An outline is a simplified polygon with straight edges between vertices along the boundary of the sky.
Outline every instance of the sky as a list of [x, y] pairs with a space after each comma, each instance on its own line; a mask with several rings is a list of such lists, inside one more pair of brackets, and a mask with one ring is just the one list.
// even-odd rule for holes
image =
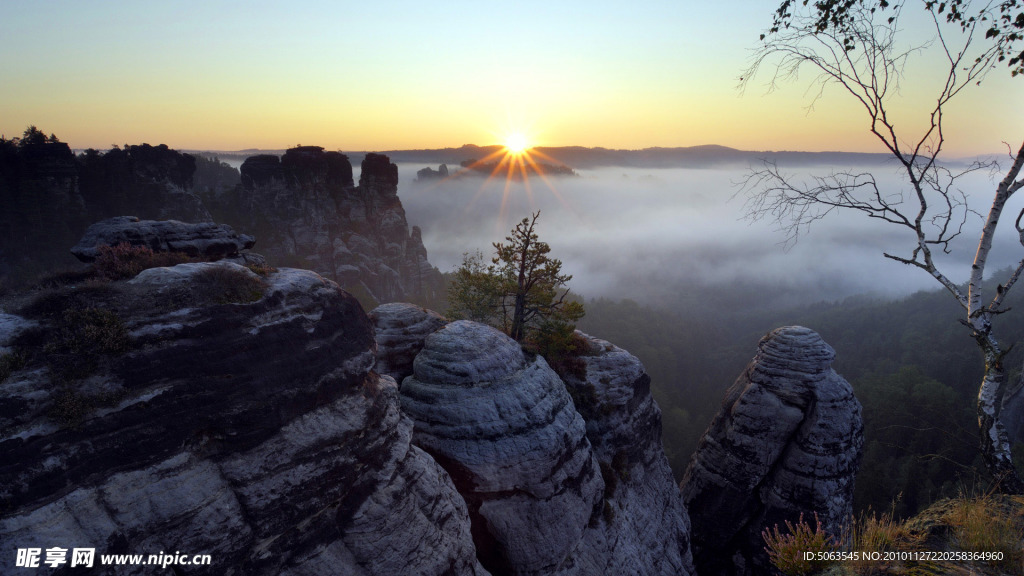
[[[347, 151], [453, 147], [502, 143], [511, 132], [523, 132], [533, 145], [636, 148], [718, 144], [747, 150], [882, 151], [869, 134], [863, 112], [838, 90], [828, 90], [810, 112], [809, 76], [769, 93], [759, 78], [742, 93], [737, 84], [777, 4], [776, 0], [631, 2], [558, 1], [488, 2], [226, 2], [49, 1], [0, 3], [0, 79], [0, 132], [10, 139], [32, 124], [77, 148], [109, 148], [112, 144], [164, 143], [173, 148], [202, 150], [277, 149], [303, 144]], [[958, 156], [1005, 152], [1004, 140], [1016, 148], [1024, 131], [1024, 81], [999, 68], [978, 88], [965, 93], [948, 112], [947, 151]], [[935, 78], [927, 56], [908, 70], [900, 100], [894, 103], [900, 128], [919, 126]]]

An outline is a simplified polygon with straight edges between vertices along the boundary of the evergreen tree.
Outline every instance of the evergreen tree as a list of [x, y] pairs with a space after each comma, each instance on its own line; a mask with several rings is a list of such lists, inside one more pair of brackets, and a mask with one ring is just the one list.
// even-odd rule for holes
[[521, 342], [533, 336], [541, 338], [563, 337], [572, 332], [573, 323], [584, 315], [583, 304], [569, 299], [565, 285], [572, 277], [561, 272], [562, 261], [548, 257], [551, 249], [547, 243], [540, 241], [535, 231], [539, 211], [530, 218], [525, 218], [512, 230], [505, 243], [494, 243], [495, 255], [486, 267], [481, 252], [466, 255], [449, 288], [449, 317], [470, 319], [490, 324], [503, 330], [514, 339]]

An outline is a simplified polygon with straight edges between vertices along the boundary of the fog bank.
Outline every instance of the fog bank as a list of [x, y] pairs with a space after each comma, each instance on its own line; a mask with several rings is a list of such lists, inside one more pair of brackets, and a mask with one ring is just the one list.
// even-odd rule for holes
[[[415, 172], [425, 164], [400, 164], [400, 195], [410, 223], [421, 227], [431, 263], [448, 272], [461, 264], [463, 252], [479, 250], [490, 256], [493, 242], [502, 241], [518, 220], [539, 209], [538, 234], [573, 277], [570, 288], [588, 297], [630, 298], [650, 304], [714, 302], [714, 294], [725, 290], [751, 293], [764, 300], [736, 305], [770, 305], [840, 299], [857, 293], [891, 297], [939, 287], [935, 280], [921, 270], [882, 257], [883, 250], [909, 257], [914, 241], [909, 231], [853, 213], [835, 213], [817, 223], [788, 251], [782, 244], [786, 238], [771, 222], [743, 220], [744, 196], [737, 193], [746, 169], [632, 169], [614, 168], [580, 171], [580, 178], [550, 178], [550, 184], [535, 178], [526, 183], [476, 177], [416, 182]], [[981, 223], [980, 217], [972, 215], [962, 239], [953, 245], [953, 255], [939, 258], [948, 274], [957, 280], [965, 280]], [[1021, 252], [1011, 223], [1004, 223], [989, 270], [1008, 265]], [[973, 174], [965, 183], [978, 211], [985, 213], [995, 186], [990, 174]], [[881, 183], [894, 192], [905, 186], [888, 168], [870, 167]], [[1006, 211], [1011, 222], [1017, 211]], [[827, 173], [827, 166], [813, 173]]]

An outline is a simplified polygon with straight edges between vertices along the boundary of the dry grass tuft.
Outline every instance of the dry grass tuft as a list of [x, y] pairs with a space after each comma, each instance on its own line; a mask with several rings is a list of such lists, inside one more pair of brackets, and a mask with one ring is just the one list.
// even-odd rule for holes
[[808, 558], [806, 553], [833, 553], [839, 551], [839, 546], [833, 537], [824, 531], [816, 514], [814, 527], [805, 522], [802, 513], [795, 524], [787, 520], [785, 530], [780, 530], [778, 525], [763, 531], [762, 536], [766, 545], [765, 549], [773, 565], [785, 576], [803, 576], [817, 573], [831, 566], [836, 561], [814, 558]]
[[94, 268], [100, 277], [110, 280], [119, 280], [132, 278], [145, 269], [171, 266], [192, 261], [188, 255], [178, 252], [160, 252], [154, 253], [149, 247], [132, 245], [127, 243], [121, 243], [114, 246], [102, 246], [98, 248], [99, 254], [94, 264]]
[[1024, 576], [1024, 512], [1019, 505], [1015, 508], [1009, 501], [1010, 497], [986, 496], [974, 498], [962, 498], [957, 500], [950, 513], [946, 514], [946, 520], [952, 528], [953, 543], [962, 551], [1002, 552], [1002, 559], [991, 563], [1007, 573], [1016, 576]]

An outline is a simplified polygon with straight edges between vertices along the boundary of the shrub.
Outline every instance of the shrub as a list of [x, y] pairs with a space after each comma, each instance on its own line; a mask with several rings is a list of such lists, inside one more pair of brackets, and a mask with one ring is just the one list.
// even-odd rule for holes
[[788, 576], [799, 576], [812, 574], [828, 568], [834, 561], [805, 558], [805, 552], [836, 552], [839, 548], [833, 537], [824, 532], [816, 513], [814, 528], [805, 522], [802, 513], [795, 525], [789, 521], [785, 521], [786, 531], [780, 530], [777, 524], [771, 529], [766, 528], [761, 534], [766, 545], [765, 549], [771, 562], [779, 571]]
[[552, 321], [545, 321], [524, 343], [524, 347], [527, 351], [543, 356], [551, 368], [563, 378], [571, 377], [581, 380], [586, 378], [586, 362], [580, 358], [588, 354], [589, 348], [586, 339], [575, 332], [575, 326], [564, 322]]
[[126, 328], [115, 312], [99, 308], [65, 309], [58, 327], [44, 349], [46, 360], [52, 374], [59, 379], [67, 381], [86, 377], [95, 371], [98, 366], [101, 356], [122, 354], [129, 349], [130, 343]]
[[261, 299], [267, 286], [266, 282], [259, 277], [244, 270], [225, 266], [210, 266], [195, 274], [194, 279], [195, 295], [204, 300], [211, 301], [221, 304], [233, 303], [238, 304], [255, 302]]
[[76, 287], [47, 290], [34, 298], [24, 306], [19, 309], [19, 314], [32, 319], [60, 320], [66, 311], [70, 309], [83, 309], [96, 306], [103, 301], [111, 301], [116, 295], [116, 291], [113, 286], [108, 283], [87, 283]]
[[26, 358], [22, 353], [15, 352], [0, 355], [0, 383], [4, 382], [13, 372], [23, 368], [26, 362]]
[[69, 285], [77, 284], [94, 279], [97, 274], [95, 268], [72, 268], [50, 273], [40, 277], [36, 283], [36, 288], [47, 289], [51, 289], [58, 288]]
[[47, 413], [50, 418], [62, 427], [71, 428], [78, 428], [90, 413], [99, 407], [114, 406], [125, 397], [124, 391], [109, 391], [88, 395], [69, 385], [63, 385], [53, 398], [53, 403]]
[[87, 397], [69, 388], [63, 388], [54, 398], [54, 402], [47, 415], [61, 427], [77, 428], [94, 407]]
[[154, 253], [149, 247], [133, 245], [126, 243], [120, 243], [113, 246], [104, 245], [98, 248], [99, 254], [94, 264], [94, 268], [100, 276], [109, 280], [120, 280], [134, 277], [143, 270], [150, 268], [172, 266], [191, 261], [189, 256], [180, 252], [160, 252]]

